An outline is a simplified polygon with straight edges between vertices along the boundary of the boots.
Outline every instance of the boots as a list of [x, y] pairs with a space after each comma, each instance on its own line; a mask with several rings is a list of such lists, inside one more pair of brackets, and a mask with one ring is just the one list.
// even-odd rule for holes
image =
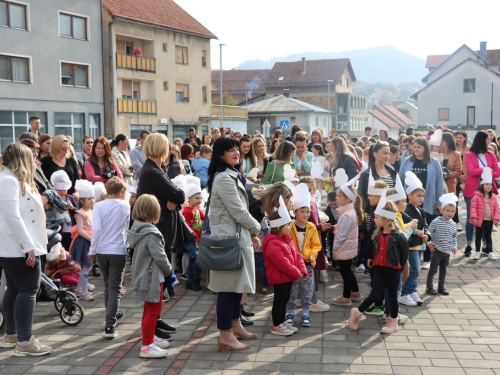
[[389, 317], [387, 320], [387, 324], [381, 329], [381, 333], [388, 334], [394, 333], [398, 331], [399, 331], [398, 323], [398, 319]]
[[192, 282], [192, 290], [195, 291], [201, 291], [202, 289], [201, 284], [200, 286], [200, 281], [201, 281], [199, 277], [193, 277]]
[[240, 319], [233, 319], [232, 322], [232, 330], [235, 336], [236, 336], [241, 340], [252, 340], [257, 338], [258, 337], [254, 334], [247, 332], [241, 323]]
[[246, 350], [250, 348], [250, 345], [244, 344], [238, 341], [234, 335], [233, 331], [231, 330], [220, 330], [220, 334], [217, 340], [218, 346], [220, 351], [225, 351], [229, 350], [236, 351]]
[[361, 312], [359, 312], [358, 308], [352, 308], [350, 314], [350, 316], [348, 322], [349, 327], [352, 331], [356, 331], [358, 328], [359, 322], [361, 319], [363, 315]]

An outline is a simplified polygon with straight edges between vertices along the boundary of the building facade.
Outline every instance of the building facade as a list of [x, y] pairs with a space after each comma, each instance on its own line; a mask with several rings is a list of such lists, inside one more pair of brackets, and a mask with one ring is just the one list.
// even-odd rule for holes
[[103, 134], [104, 101], [103, 89], [102, 36], [101, 32], [102, 18], [102, 9], [100, 0], [77, 1], [54, 0], [50, 1], [28, 0], [17, 1], [1, 0], [0, 5], [0, 147], [1, 151], [28, 129], [28, 119], [33, 116], [40, 117], [42, 124], [41, 133], [64, 134], [72, 137], [75, 147], [80, 150], [84, 133], [94, 137]]

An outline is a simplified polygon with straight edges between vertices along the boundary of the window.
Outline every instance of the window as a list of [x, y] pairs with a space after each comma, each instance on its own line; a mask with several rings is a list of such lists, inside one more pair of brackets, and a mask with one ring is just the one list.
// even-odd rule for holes
[[29, 59], [12, 56], [0, 55], [0, 80], [6, 80], [14, 82], [22, 82], [29, 83]]
[[163, 43], [163, 52], [167, 52], [167, 43]]
[[124, 80], [122, 80], [122, 99], [136, 100], [140, 100], [140, 82], [136, 81]]
[[87, 18], [68, 14], [61, 13], [59, 14], [60, 36], [62, 36], [77, 39], [86, 40], [88, 39], [87, 34]]
[[71, 137], [73, 143], [78, 151], [82, 151], [83, 133], [84, 117], [84, 113], [54, 113], [55, 131], [55, 135], [65, 135]]
[[98, 137], [100, 134], [100, 130], [99, 132], [100, 126], [100, 114], [89, 114], [89, 132], [90, 132], [89, 136], [90, 136], [94, 139]]
[[207, 88], [206, 86], [202, 86], [202, 103], [207, 103]]
[[177, 83], [176, 86], [176, 101], [179, 102], [189, 102], [189, 85], [187, 84], [181, 84]]
[[206, 50], [202, 50], [202, 60], [201, 58], [202, 67], [206, 67], [207, 66], [206, 63]]
[[10, 111], [0, 111], [0, 154], [8, 144], [17, 141], [21, 134], [25, 133], [29, 128], [29, 117], [38, 117], [41, 121], [40, 133], [44, 133], [47, 131], [44, 130], [47, 119], [47, 115], [46, 112], [11, 111]]
[[13, 3], [5, 1], [0, 1], [0, 26], [3, 26], [18, 29], [27, 30], [27, 6], [17, 3]]
[[187, 47], [179, 46], [175, 45], [176, 51], [176, 60], [175, 60], [177, 64], [183, 64], [187, 65], [188, 63], [188, 49]]
[[290, 120], [293, 124], [296, 120], [296, 119], [293, 115], [290, 119]]
[[156, 127], [156, 131], [159, 133], [164, 134], [166, 136], [168, 136], [168, 125], [157, 125]]
[[464, 79], [464, 93], [474, 93], [475, 91], [475, 79]]
[[467, 126], [474, 126], [475, 124], [475, 106], [468, 106], [467, 109]]
[[349, 79], [345, 78], [345, 87], [349, 87]]
[[284, 76], [280, 76], [278, 79], [279, 81], [283, 81], [284, 80]]
[[65, 86], [82, 87], [89, 87], [89, 82], [88, 75], [89, 65], [80, 65], [68, 63], [61, 63], [61, 84]]
[[134, 125], [130, 125], [130, 139], [137, 140], [135, 139], [139, 138], [140, 134], [141, 131], [146, 130], [152, 131], [152, 125], [150, 124], [132, 124]]
[[449, 121], [449, 108], [438, 108], [438, 121]]
[[163, 84], [163, 89], [164, 91], [168, 91], [168, 81], [164, 81]]

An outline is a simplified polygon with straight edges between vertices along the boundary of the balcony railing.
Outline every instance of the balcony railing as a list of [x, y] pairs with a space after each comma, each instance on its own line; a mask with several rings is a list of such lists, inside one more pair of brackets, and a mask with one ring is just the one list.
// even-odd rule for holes
[[122, 99], [117, 99], [118, 113], [123, 113], [146, 114], [156, 114], [156, 101], [152, 100], [144, 100]]
[[131, 70], [147, 72], [151, 72], [156, 73], [156, 58], [137, 56], [133, 55], [129, 55], [121, 53], [116, 53], [116, 59], [117, 68], [121, 68]]
[[[248, 112], [247, 108], [240, 107], [238, 106], [229, 106], [223, 105], [222, 107], [223, 111], [222, 116], [223, 114], [223, 118], [240, 118], [247, 119], [248, 117]], [[212, 116], [216, 118], [220, 117], [220, 106], [216, 105], [212, 105]]]

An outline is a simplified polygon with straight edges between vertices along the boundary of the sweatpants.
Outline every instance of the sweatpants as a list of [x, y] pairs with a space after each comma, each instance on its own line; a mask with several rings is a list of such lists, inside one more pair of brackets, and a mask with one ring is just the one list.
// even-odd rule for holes
[[[142, 318], [142, 346], [148, 346], [154, 342], [154, 338], [158, 317], [161, 313], [162, 307], [162, 296], [160, 292], [160, 297], [158, 302], [149, 302], [145, 301], [144, 306]], [[163, 286], [160, 282], [160, 290], [163, 290]]]
[[387, 286], [389, 294], [389, 300], [385, 302], [391, 305], [391, 312], [390, 314], [391, 318], [398, 318], [399, 306], [397, 292], [400, 281], [401, 274], [401, 270], [382, 266], [376, 266], [372, 268], [373, 278], [372, 288], [368, 297], [364, 299], [358, 307], [358, 310], [362, 313], [364, 312], [382, 296], [383, 296]]
[[117, 322], [116, 315], [118, 311], [121, 295], [120, 291], [126, 263], [126, 255], [117, 255], [97, 254], [97, 258], [104, 283], [104, 299], [106, 311], [105, 323], [106, 327], [115, 327]]
[[436, 249], [436, 251], [432, 252], [430, 263], [430, 266], [427, 277], [427, 289], [433, 289], [433, 279], [439, 268], [438, 292], [445, 289], [446, 275], [446, 270], [449, 264], [450, 254], [445, 253], [440, 251]]
[[309, 314], [309, 311], [311, 304], [315, 287], [314, 280], [314, 271], [313, 267], [308, 263], [306, 267], [307, 271], [307, 275], [303, 278], [299, 280], [292, 282], [291, 290], [289, 299], [286, 307], [289, 313], [295, 313], [296, 303], [296, 299], [300, 289], [300, 297], [302, 308], [303, 314]]
[[285, 321], [287, 306], [290, 297], [292, 286], [292, 282], [281, 284], [275, 284], [273, 287], [274, 293], [274, 297], [272, 309], [272, 314], [273, 326], [277, 327]]
[[347, 260], [338, 260], [338, 263], [343, 281], [343, 298], [351, 298], [351, 292], [359, 292], [359, 289], [356, 277], [355, 276], [351, 267], [352, 259]]

